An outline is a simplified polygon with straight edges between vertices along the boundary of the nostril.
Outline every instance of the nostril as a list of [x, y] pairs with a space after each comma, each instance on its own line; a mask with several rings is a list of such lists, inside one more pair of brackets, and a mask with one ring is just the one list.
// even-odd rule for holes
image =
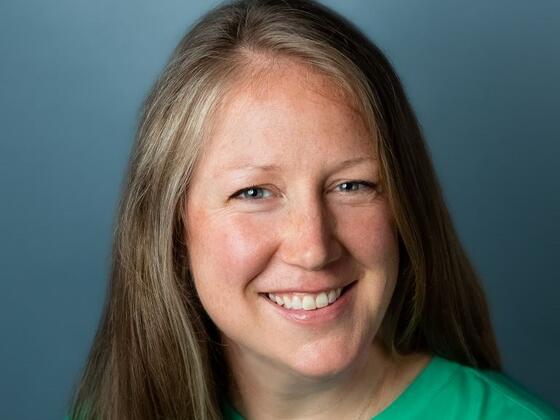
[[291, 239], [287, 238], [282, 245], [282, 250], [283, 258], [288, 264], [300, 267], [309, 271], [315, 271], [320, 270], [329, 264], [339, 259], [343, 254], [341, 245], [335, 240], [331, 238], [305, 238], [300, 236]]

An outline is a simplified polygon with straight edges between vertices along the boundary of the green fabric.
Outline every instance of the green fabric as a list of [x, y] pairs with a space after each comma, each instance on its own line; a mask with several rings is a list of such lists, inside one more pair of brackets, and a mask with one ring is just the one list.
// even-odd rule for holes
[[[372, 418], [376, 420], [417, 419], [444, 420], [514, 420], [519, 419], [536, 420], [560, 419], [560, 413], [546, 403], [529, 393], [502, 374], [490, 371], [476, 370], [436, 356], [395, 401], [379, 414]], [[223, 411], [225, 420], [245, 420], [231, 405], [226, 404]]]

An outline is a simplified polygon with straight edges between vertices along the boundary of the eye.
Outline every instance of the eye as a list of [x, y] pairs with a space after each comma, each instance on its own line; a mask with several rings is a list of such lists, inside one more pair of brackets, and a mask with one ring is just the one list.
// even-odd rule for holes
[[254, 200], [267, 198], [271, 196], [272, 194], [270, 191], [261, 187], [254, 186], [237, 191], [232, 197], [232, 198], [244, 200]]
[[367, 192], [374, 191], [376, 186], [373, 183], [365, 181], [348, 181], [337, 185], [336, 188], [338, 191], [345, 192]]

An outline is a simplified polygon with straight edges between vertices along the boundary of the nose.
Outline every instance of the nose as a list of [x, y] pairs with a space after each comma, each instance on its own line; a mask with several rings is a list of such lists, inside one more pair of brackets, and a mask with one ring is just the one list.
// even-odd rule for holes
[[300, 202], [288, 211], [287, 221], [282, 227], [282, 243], [279, 250], [282, 260], [288, 264], [296, 266], [311, 271], [319, 270], [342, 256], [342, 247], [335, 234], [336, 220], [323, 203], [318, 199], [310, 199], [304, 203]]

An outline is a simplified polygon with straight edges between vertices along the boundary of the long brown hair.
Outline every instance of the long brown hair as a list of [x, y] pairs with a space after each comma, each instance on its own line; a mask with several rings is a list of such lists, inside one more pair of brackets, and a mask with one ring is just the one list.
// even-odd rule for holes
[[71, 418], [124, 419], [220, 419], [219, 401], [226, 396], [218, 378], [225, 376], [215, 329], [202, 308], [189, 275], [184, 238], [184, 201], [195, 165], [215, 108], [233, 81], [245, 75], [244, 71], [256, 55], [285, 56], [302, 61], [325, 75], [352, 96], [372, 130], [376, 132], [383, 179], [399, 232], [400, 270], [395, 291], [379, 333], [387, 348], [402, 355], [423, 350], [474, 367], [500, 369], [500, 362], [484, 295], [475, 273], [455, 233], [418, 124], [397, 76], [382, 52], [348, 21], [312, 0], [244, 0], [220, 6], [202, 18], [181, 41], [145, 103], [129, 167], [115, 231], [111, 280], [105, 310], [71, 409]]

